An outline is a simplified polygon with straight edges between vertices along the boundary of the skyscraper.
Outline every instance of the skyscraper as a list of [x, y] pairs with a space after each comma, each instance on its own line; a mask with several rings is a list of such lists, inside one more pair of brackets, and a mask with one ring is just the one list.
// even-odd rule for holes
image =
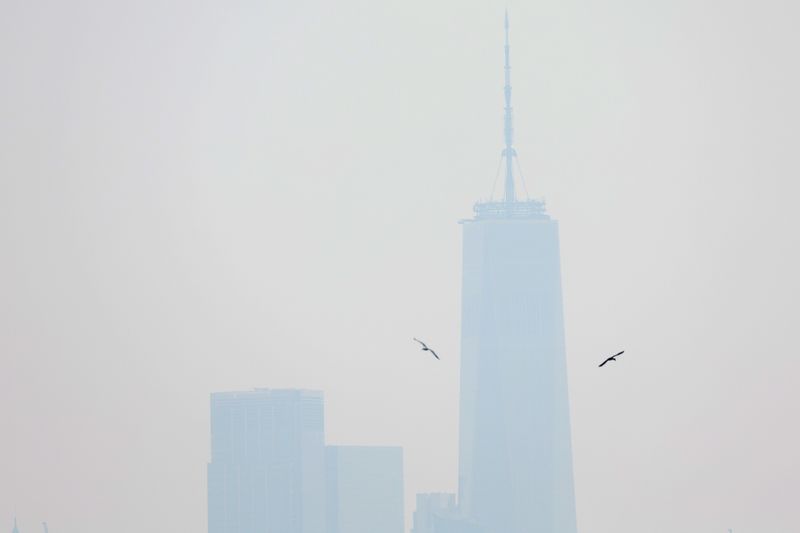
[[558, 224], [547, 215], [543, 201], [518, 199], [515, 191], [513, 134], [508, 26], [507, 14], [505, 22], [505, 147], [502, 153], [505, 163], [504, 199], [475, 204], [473, 218], [463, 222], [463, 252], [459, 487], [459, 511], [476, 522], [485, 533], [576, 533], [569, 411], [562, 311]]
[[323, 400], [322, 393], [318, 391], [257, 389], [253, 391], [215, 393], [211, 395], [211, 460], [208, 466], [208, 533], [325, 533], [325, 465]]
[[422, 493], [416, 495], [416, 508], [413, 515], [413, 525], [411, 533], [439, 533], [437, 530], [437, 519], [443, 518], [450, 518], [456, 514], [456, 499], [455, 494], [447, 493]]
[[403, 450], [399, 447], [375, 446], [327, 446], [326, 453], [327, 481], [328, 485], [327, 498], [328, 513], [327, 520], [327, 533], [404, 533], [403, 462]]

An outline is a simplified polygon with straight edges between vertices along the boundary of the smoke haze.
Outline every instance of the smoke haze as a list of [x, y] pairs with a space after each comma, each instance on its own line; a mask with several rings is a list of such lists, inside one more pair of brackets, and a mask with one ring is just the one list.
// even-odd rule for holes
[[[205, 532], [210, 392], [258, 387], [320, 389], [324, 393], [327, 442], [403, 446], [407, 529], [416, 493], [457, 490], [461, 220], [490, 195], [502, 144], [502, 2], [205, 1], [71, 2], [5, 0], [0, 23], [0, 529], [17, 514], [23, 533], [47, 520], [53, 532]], [[738, 531], [779, 533], [797, 531], [800, 475], [796, 322], [799, 291], [797, 127], [800, 116], [796, 21], [800, 7], [787, 1], [734, 3], [713, 0], [510, 3], [516, 146], [531, 196], [543, 196], [559, 224], [578, 530], [587, 533]], [[437, 365], [410, 340], [414, 336], [428, 340], [443, 360]], [[624, 360], [598, 371], [599, 361], [624, 347]]]

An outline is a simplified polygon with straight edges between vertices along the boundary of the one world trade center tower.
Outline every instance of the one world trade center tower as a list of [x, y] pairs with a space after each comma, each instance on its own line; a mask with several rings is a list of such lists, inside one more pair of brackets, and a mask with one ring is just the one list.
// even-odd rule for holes
[[569, 408], [562, 311], [558, 223], [547, 215], [543, 201], [517, 198], [514, 174], [516, 154], [513, 143], [508, 24], [506, 15], [505, 68], [504, 195], [501, 200], [475, 204], [473, 218], [463, 222], [463, 267], [460, 403], [459, 510], [481, 533], [576, 533]]

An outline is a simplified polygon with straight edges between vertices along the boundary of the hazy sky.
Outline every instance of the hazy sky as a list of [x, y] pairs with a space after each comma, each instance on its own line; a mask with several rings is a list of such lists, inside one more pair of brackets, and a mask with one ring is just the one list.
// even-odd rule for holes
[[[490, 194], [502, 142], [502, 2], [427, 1], [43, 1], [3, 0], [0, 24], [0, 531], [17, 511], [23, 533], [36, 531], [45, 519], [56, 532], [205, 532], [207, 463], [209, 456], [209, 392], [257, 387], [300, 387], [324, 390], [328, 443], [403, 445], [408, 513], [416, 492], [456, 491], [461, 238], [458, 220], [470, 216], [473, 202]], [[793, 1], [657, 0], [510, 2], [517, 149], [532, 196], [544, 196], [560, 227], [578, 521], [581, 533], [796, 532], [800, 521], [800, 377], [797, 339], [800, 259], [798, 124], [800, 120], [797, 23], [800, 7]], [[419, 352], [411, 337], [425, 338], [443, 356], [440, 363]], [[599, 358], [624, 347], [624, 360], [598, 370]]]

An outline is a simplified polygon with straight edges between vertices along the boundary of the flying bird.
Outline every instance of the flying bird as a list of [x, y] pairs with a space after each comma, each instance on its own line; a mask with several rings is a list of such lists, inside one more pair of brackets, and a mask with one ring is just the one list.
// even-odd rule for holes
[[431, 349], [423, 342], [418, 339], [414, 338], [413, 339], [413, 340], [419, 343], [422, 347], [422, 351], [430, 351], [437, 360], [440, 360], [439, 356], [435, 353], [435, 351]]
[[614, 354], [615, 355], [609, 357], [600, 364], [599, 367], [600, 367], [604, 366], [607, 362], [612, 361], [616, 361], [616, 357], [624, 353], [624, 350]]

